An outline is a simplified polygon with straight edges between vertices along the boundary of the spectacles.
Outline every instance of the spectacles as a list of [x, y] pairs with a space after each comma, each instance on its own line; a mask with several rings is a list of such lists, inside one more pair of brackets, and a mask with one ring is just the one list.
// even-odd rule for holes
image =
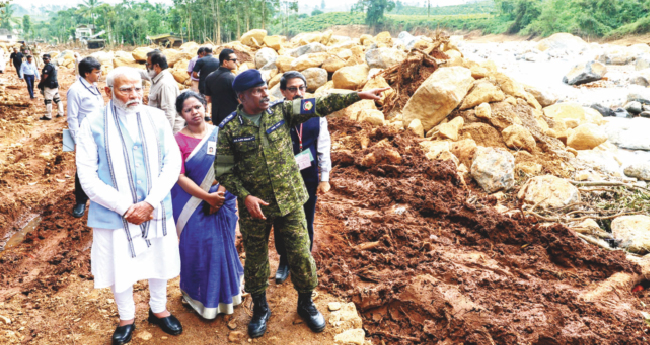
[[302, 91], [306, 91], [306, 86], [302, 85], [304, 86], [296, 87], [291, 87], [287, 88], [288, 91], [293, 92], [297, 92], [298, 90]]
[[238, 61], [238, 58], [233, 58], [231, 59], [225, 59], [228, 61], [236, 61], [234, 62]]
[[[142, 92], [142, 87], [131, 87], [129, 88], [118, 88], [118, 90], [122, 93], [128, 94], [134, 92], [138, 93]], [[114, 86], [109, 86], [110, 88], [114, 88]]]

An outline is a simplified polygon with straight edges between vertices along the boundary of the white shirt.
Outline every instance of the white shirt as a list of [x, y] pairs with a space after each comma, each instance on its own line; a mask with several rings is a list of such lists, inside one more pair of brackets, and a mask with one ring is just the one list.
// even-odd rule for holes
[[20, 74], [20, 79], [24, 79], [24, 75], [34, 75], [35, 79], [39, 80], [40, 78], [39, 72], [37, 67], [36, 66], [32, 61], [31, 65], [30, 63], [26, 61], [21, 65]]
[[96, 111], [101, 111], [104, 105], [104, 101], [100, 91], [97, 87], [95, 83], [91, 84], [83, 78], [79, 77], [77, 81], [71, 86], [67, 93], [67, 119], [72, 138], [76, 142], [76, 136], [82, 122], [86, 116]]
[[[82, 186], [89, 199], [121, 215], [125, 214], [129, 207], [133, 204], [132, 200], [123, 198], [118, 190], [102, 181], [97, 173], [99, 156], [97, 146], [94, 140], [89, 121], [83, 121], [77, 136], [76, 155], [77, 172]], [[177, 181], [181, 166], [181, 155], [170, 127], [164, 126], [165, 130], [164, 135], [162, 171], [158, 177], [152, 176], [152, 188], [149, 195], [143, 200], [154, 206], [159, 205]], [[138, 126], [135, 114], [127, 114], [117, 107], [117, 112], [132, 138], [138, 137]], [[157, 109], [142, 105], [150, 112], [162, 112]], [[93, 114], [89, 116], [99, 116], [99, 114]]]

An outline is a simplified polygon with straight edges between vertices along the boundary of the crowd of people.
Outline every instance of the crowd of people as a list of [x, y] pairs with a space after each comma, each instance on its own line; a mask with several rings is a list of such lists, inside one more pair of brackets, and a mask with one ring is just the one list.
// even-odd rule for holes
[[[313, 332], [325, 330], [325, 320], [312, 301], [312, 293], [318, 284], [316, 264], [312, 255], [317, 194], [329, 191], [330, 151], [331, 143], [325, 116], [363, 99], [378, 99], [383, 89], [305, 99], [306, 79], [301, 73], [293, 71], [282, 75], [280, 86], [284, 99], [271, 103], [267, 84], [257, 70], [247, 70], [235, 76], [239, 58], [233, 50], [223, 49], [216, 59], [209, 47], [201, 47], [188, 68], [193, 89], [181, 91], [169, 71], [165, 55], [157, 49], [147, 54], [146, 71], [121, 66], [108, 73], [104, 92], [109, 100], [106, 105], [97, 83], [101, 75], [101, 63], [89, 56], [78, 62], [79, 77], [67, 92], [67, 121], [76, 150], [75, 205], [71, 215], [79, 218], [84, 216], [89, 201], [87, 225], [93, 229], [91, 264], [95, 288], [110, 288], [114, 294], [120, 320], [111, 340], [114, 345], [130, 342], [136, 326], [133, 284], [147, 278], [150, 296], [148, 320], [170, 335], [182, 334], [182, 325], [167, 309], [167, 281], [179, 275], [182, 297], [203, 319], [213, 319], [220, 314], [232, 314], [248, 293], [253, 300], [253, 313], [248, 328], [249, 337], [256, 338], [265, 334], [271, 313], [266, 297], [270, 274], [269, 255], [269, 238], [272, 228], [280, 261], [275, 278], [280, 285], [290, 276], [298, 295], [297, 312]], [[52, 102], [58, 106], [58, 116], [62, 115], [63, 105], [58, 93], [57, 72], [46, 53], [41, 77], [28, 56], [20, 66], [20, 78], [39, 81], [46, 98], [47, 117], [51, 118]], [[237, 224], [241, 232], [246, 258], [243, 267], [235, 245]], [[148, 105], [143, 104], [143, 79], [151, 82]]]

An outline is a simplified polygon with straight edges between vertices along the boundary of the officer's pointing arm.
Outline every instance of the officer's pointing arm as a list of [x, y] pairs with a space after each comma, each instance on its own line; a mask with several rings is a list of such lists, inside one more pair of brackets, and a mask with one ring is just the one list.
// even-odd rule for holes
[[331, 94], [327, 96], [315, 98], [301, 99], [285, 102], [285, 117], [288, 119], [291, 126], [302, 123], [313, 117], [322, 117], [345, 108], [361, 100], [365, 99], [380, 100], [380, 94], [391, 88], [383, 88], [379, 89], [375, 89], [362, 92], [354, 92], [346, 94]]

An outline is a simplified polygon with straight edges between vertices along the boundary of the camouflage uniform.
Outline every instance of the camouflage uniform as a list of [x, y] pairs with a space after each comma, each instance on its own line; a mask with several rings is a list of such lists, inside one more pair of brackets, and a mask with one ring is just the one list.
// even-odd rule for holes
[[[268, 257], [268, 238], [272, 226], [283, 234], [293, 283], [299, 293], [311, 292], [317, 285], [316, 265], [309, 249], [310, 240], [308, 236], [303, 206], [308, 199], [308, 194], [294, 157], [290, 133], [290, 128], [313, 117], [326, 115], [344, 108], [360, 100], [357, 92], [344, 95], [334, 94], [322, 98], [287, 101], [273, 105], [261, 115], [258, 126], [241, 114], [243, 110], [241, 105], [219, 125], [220, 129], [215, 164], [215, 175], [225, 188], [238, 197], [241, 230], [246, 254], [245, 271], [245, 290], [255, 296], [266, 290], [270, 273]], [[259, 205], [267, 220], [253, 219], [248, 212], [244, 201], [249, 194], [268, 202], [268, 206]]]

